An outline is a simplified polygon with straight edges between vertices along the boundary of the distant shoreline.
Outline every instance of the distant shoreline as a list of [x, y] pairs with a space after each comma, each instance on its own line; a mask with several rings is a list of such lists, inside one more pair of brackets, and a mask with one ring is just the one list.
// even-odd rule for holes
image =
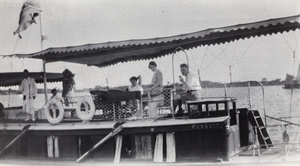
[[[250, 82], [250, 84], [251, 87], [257, 86], [261, 86], [260, 85], [258, 81], [245, 81], [241, 82], [238, 82], [226, 83], [226, 87], [248, 87]], [[202, 88], [221, 88], [225, 86], [225, 83], [216, 82], [206, 81], [202, 81], [201, 84]], [[280, 86], [284, 85], [284, 81], [281, 81], [277, 79], [278, 80], [266, 81], [260, 82], [263, 86]], [[75, 91], [78, 92], [88, 92], [92, 90], [101, 90], [106, 91], [108, 87], [104, 86], [96, 86], [95, 88], [91, 88], [79, 89]], [[21, 92], [17, 90], [11, 89], [7, 89], [9, 90], [0, 90], [0, 95], [15, 94], [21, 94]], [[110, 89], [125, 91], [128, 86], [129, 85], [124, 85], [126, 86], [110, 87]], [[151, 85], [143, 85], [144, 90], [147, 91], [147, 89], [149, 89]], [[38, 94], [42, 94], [44, 93], [44, 89], [38, 89]], [[175, 83], [175, 87], [179, 88], [183, 85], [179, 83]], [[173, 87], [173, 84], [169, 85], [164, 86], [166, 87]], [[47, 93], [51, 93], [51, 89], [47, 89]], [[58, 88], [58, 92], [61, 92], [60, 88], [59, 90]]]

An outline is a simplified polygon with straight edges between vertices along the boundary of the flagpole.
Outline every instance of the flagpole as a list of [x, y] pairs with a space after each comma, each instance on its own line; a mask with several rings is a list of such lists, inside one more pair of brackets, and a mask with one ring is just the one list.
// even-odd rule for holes
[[[43, 72], [44, 82], [44, 86], [45, 102], [49, 101], [48, 100], [47, 91], [47, 82], [46, 67], [46, 61], [47, 60], [43, 59]], [[39, 15], [40, 25], [40, 33], [41, 41], [40, 39], [41, 45], [41, 51], [43, 51], [43, 41], [42, 28], [42, 24], [41, 13], [42, 13], [40, 9], [39, 12], [40, 17]]]

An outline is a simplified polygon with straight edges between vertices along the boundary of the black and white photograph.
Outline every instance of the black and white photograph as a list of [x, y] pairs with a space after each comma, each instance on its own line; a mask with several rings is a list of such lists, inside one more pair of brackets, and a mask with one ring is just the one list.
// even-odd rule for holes
[[0, 0], [0, 166], [82, 166], [110, 165], [181, 166], [258, 166], [281, 166], [300, 165], [300, 0], [294, 0]]

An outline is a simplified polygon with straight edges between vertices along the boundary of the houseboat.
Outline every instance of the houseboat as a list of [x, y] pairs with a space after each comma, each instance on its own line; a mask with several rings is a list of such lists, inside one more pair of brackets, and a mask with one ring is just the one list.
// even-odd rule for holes
[[[224, 96], [207, 96], [203, 94], [202, 98], [194, 101], [187, 101], [185, 108], [187, 113], [180, 117], [175, 117], [172, 104], [173, 96], [176, 91], [175, 87], [165, 87], [161, 99], [157, 100], [150, 95], [143, 96], [138, 92], [102, 91], [91, 91], [89, 95], [74, 97], [74, 102], [67, 106], [63, 101], [48, 102], [39, 113], [39, 119], [34, 122], [26, 122], [19, 120], [17, 115], [21, 108], [3, 108], [4, 115], [1, 120], [0, 127], [0, 151], [1, 158], [23, 158], [49, 160], [53, 161], [68, 160], [76, 162], [85, 162], [91, 160], [97, 160], [118, 163], [126, 160], [132, 162], [139, 161], [162, 162], [199, 161], [227, 161], [238, 155], [246, 148], [251, 147], [270, 149], [273, 145], [259, 111], [250, 109], [239, 105], [240, 97], [230, 96], [226, 92], [230, 87], [224, 87]], [[44, 64], [61, 61], [103, 67], [121, 62], [125, 62], [137, 60], [146, 60], [160, 57], [200, 46], [219, 44], [247, 38], [286, 32], [300, 28], [299, 19], [300, 15], [250, 23], [210, 29], [187, 34], [159, 38], [132, 40], [56, 48], [50, 48], [36, 53], [7, 55], [6, 57], [15, 57], [39, 59], [43, 60]], [[148, 111], [143, 106], [146, 102], [150, 105], [159, 102], [158, 107]], [[149, 117], [149, 111], [156, 111], [158, 116], [154, 118]], [[128, 100], [134, 101], [134, 109], [129, 108]], [[138, 112], [141, 116], [135, 116]]]

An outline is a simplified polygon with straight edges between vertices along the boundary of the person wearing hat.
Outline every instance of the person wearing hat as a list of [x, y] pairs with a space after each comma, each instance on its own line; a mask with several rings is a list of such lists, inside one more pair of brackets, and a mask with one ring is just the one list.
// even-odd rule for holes
[[[134, 76], [133, 75], [130, 79], [131, 84], [132, 85], [128, 86], [127, 90], [131, 92], [138, 91], [140, 91], [141, 95], [143, 94], [143, 89], [141, 85], [142, 84], [142, 80], [140, 75], [136, 77]], [[135, 116], [140, 116], [141, 114], [141, 113], [137, 108], [138, 102], [137, 102], [133, 100], [129, 100], [128, 103], [128, 108], [132, 109], [130, 110], [135, 110], [136, 108], [137, 112], [136, 111], [137, 115]]]
[[63, 84], [62, 96], [64, 99], [66, 107], [67, 106], [69, 105], [69, 101], [70, 99], [73, 95], [73, 94], [75, 87], [74, 75], [70, 70], [66, 69], [62, 72], [62, 74], [64, 78], [62, 82]]
[[143, 89], [141, 85], [142, 84], [142, 80], [140, 75], [136, 77], [134, 76], [133, 75], [130, 79], [131, 84], [132, 85], [128, 86], [128, 91], [140, 91], [142, 95], [143, 93]]
[[30, 116], [32, 116], [32, 121], [35, 121], [35, 118], [34, 101], [37, 95], [37, 90], [36, 83], [34, 78], [29, 77], [29, 72], [26, 68], [23, 72], [23, 75], [24, 79], [23, 79], [19, 88], [23, 95], [23, 111], [27, 113], [27, 118], [24, 120], [27, 121], [31, 119]]

